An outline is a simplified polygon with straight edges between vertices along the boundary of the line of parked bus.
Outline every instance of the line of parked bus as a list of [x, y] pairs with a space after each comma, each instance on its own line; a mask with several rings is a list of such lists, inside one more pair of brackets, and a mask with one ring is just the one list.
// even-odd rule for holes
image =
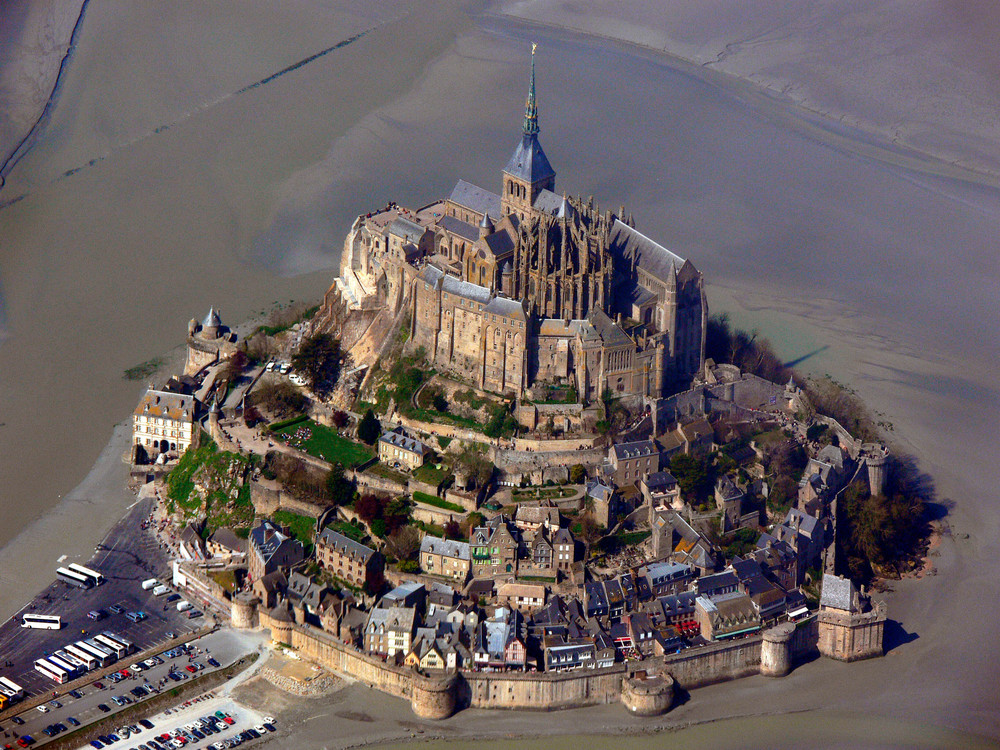
[[134, 644], [120, 635], [107, 631], [92, 638], [80, 640], [35, 661], [34, 666], [37, 671], [57, 683], [62, 684], [88, 671], [105, 666], [135, 651]]
[[105, 582], [104, 576], [96, 571], [76, 563], [71, 563], [67, 566], [57, 568], [56, 572], [57, 578], [69, 584], [84, 589], [88, 589], [100, 585]]
[[22, 687], [6, 677], [0, 676], [0, 711], [4, 710], [7, 706], [24, 698], [25, 693]]

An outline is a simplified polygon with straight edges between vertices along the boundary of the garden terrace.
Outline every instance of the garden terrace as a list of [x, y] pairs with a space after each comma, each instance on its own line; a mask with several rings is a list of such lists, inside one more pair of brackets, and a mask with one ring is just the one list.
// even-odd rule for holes
[[458, 505], [423, 492], [418, 491], [413, 493], [413, 499], [417, 502], [422, 503], [460, 514], [464, 515], [465, 509]]
[[354, 468], [371, 459], [375, 454], [370, 447], [340, 436], [335, 430], [308, 419], [304, 421], [293, 421], [289, 423], [277, 423], [272, 426], [272, 433], [288, 445], [330, 463], [338, 463], [348, 468]]

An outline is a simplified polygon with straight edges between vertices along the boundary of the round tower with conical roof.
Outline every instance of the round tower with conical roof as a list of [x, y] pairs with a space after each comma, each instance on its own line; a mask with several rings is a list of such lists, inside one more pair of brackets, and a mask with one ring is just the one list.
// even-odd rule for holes
[[222, 322], [220, 316], [212, 306], [202, 323], [202, 328], [201, 332], [203, 337], [207, 339], [214, 339], [219, 337]]

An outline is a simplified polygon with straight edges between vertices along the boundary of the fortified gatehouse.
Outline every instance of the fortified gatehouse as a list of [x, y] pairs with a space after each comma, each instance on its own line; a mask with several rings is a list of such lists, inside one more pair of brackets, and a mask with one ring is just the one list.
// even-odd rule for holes
[[537, 384], [571, 384], [586, 401], [598, 400], [606, 388], [615, 393], [660, 397], [687, 386], [702, 367], [707, 314], [703, 277], [693, 264], [636, 230], [634, 219], [623, 210], [602, 210], [592, 199], [556, 193], [556, 174], [540, 145], [533, 51], [530, 82], [521, 136], [500, 177], [500, 195], [460, 179], [448, 197], [413, 211], [393, 204], [358, 217], [346, 238], [340, 274], [328, 292], [316, 321], [343, 328], [346, 314], [364, 315], [377, 306], [388, 317], [410, 312], [412, 350], [421, 347], [436, 368], [470, 377], [486, 390], [517, 396]]

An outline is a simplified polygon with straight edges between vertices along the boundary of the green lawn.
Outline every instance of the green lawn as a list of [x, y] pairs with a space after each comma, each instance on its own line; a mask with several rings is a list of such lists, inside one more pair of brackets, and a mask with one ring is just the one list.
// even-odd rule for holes
[[437, 465], [430, 463], [426, 463], [413, 471], [413, 476], [418, 480], [437, 487], [451, 474], [450, 467], [444, 463], [439, 464], [441, 468], [436, 468]]
[[283, 526], [289, 526], [292, 536], [307, 546], [311, 544], [313, 540], [313, 535], [316, 522], [314, 518], [294, 513], [288, 511], [278, 510], [272, 516], [273, 520]]
[[429, 535], [439, 538], [444, 538], [444, 530], [441, 526], [415, 520], [412, 520], [410, 524], [422, 530]]
[[379, 462], [366, 469], [365, 472], [395, 481], [405, 485], [408, 481], [408, 477], [401, 473], [390, 468]]
[[273, 433], [291, 446], [331, 463], [340, 463], [349, 468], [355, 467], [370, 459], [374, 454], [373, 449], [364, 444], [352, 441], [339, 435], [335, 430], [309, 420], [304, 422], [280, 428]]
[[435, 496], [430, 495], [426, 493], [417, 491], [412, 494], [415, 501], [443, 509], [458, 513], [464, 513], [465, 509], [457, 504], [449, 502]]

